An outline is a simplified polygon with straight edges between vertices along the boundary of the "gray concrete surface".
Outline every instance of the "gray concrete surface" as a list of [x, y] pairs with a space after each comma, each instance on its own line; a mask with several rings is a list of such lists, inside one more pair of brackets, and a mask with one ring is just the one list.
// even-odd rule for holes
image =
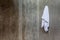
[[[40, 4], [38, 5], [37, 6], [37, 1], [35, 0], [26, 0], [24, 1], [25, 9], [25, 18], [26, 22], [25, 31], [25, 37], [24, 35], [25, 39], [26, 40], [60, 40], [60, 7], [59, 3], [60, 5], [60, 0], [48, 0], [47, 6], [48, 5], [49, 6], [50, 18], [50, 28], [48, 33], [46, 33], [40, 28], [41, 24], [41, 18], [44, 6], [46, 3], [46, 1], [44, 0], [39, 0], [38, 4], [39, 3]], [[37, 10], [38, 7], [39, 6], [39, 10], [38, 8]], [[40, 18], [37, 18], [38, 17]], [[38, 24], [38, 22], [39, 22], [39, 23]], [[40, 26], [37, 26], [38, 25]]]
[[50, 26], [49, 33], [47, 34], [43, 32], [42, 33], [40, 29], [40, 39], [43, 40], [60, 40], [60, 7], [59, 3], [60, 5], [60, 0], [49, 0], [48, 3], [50, 14]]

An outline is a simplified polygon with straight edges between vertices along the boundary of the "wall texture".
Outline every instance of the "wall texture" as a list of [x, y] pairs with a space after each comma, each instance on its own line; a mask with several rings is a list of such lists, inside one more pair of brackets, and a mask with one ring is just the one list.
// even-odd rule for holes
[[[26, 19], [25, 25], [25, 29], [24, 38], [25, 36], [24, 40], [59, 40], [60, 38], [60, 33], [59, 35], [60, 31], [59, 32], [60, 28], [60, 15], [59, 17], [60, 13], [60, 10], [59, 12], [60, 8], [60, 4], [59, 6], [60, 2], [60, 0], [28, 0], [24, 0], [23, 3], [25, 7], [24, 11], [25, 9], [25, 14], [24, 12], [25, 16], [25, 21]], [[50, 18], [50, 28], [48, 33], [44, 33], [40, 27], [41, 25], [41, 18], [43, 11], [44, 7], [46, 4], [49, 6], [49, 10], [50, 14], [49, 12]], [[47, 3], [45, 2], [47, 1]]]
[[15, 6], [13, 0], [0, 0], [0, 40], [18, 40], [18, 27], [19, 29], [18, 22], [18, 13], [16, 8], [15, 10]]
[[[23, 4], [25, 7], [24, 11], [25, 13], [24, 12], [25, 20], [25, 28], [24, 39], [22, 40], [39, 40], [39, 20], [38, 16], [39, 18], [39, 13], [37, 0], [24, 0], [23, 3]], [[37, 10], [38, 10], [38, 11], [37, 12]]]
[[[19, 1], [15, 0], [0, 0], [0, 40], [59, 40], [60, 38], [60, 30], [59, 32], [60, 28], [60, 10], [59, 12], [60, 8], [60, 4], [59, 6], [60, 2], [59, 0], [17, 0]], [[41, 25], [41, 17], [43, 12], [44, 6], [47, 4], [49, 6], [50, 18], [50, 28], [48, 33], [44, 33], [41, 29], [40, 27]], [[45, 2], [48, 1], [47, 3]]]

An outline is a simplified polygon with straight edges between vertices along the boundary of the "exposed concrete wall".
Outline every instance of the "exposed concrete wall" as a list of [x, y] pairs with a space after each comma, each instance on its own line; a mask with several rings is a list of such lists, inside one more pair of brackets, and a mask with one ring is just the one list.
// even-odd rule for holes
[[25, 19], [25, 28], [24, 39], [22, 40], [39, 40], [39, 17], [38, 19], [39, 15], [39, 14], [37, 10], [38, 10], [37, 7], [38, 9], [37, 0], [24, 0], [23, 3], [25, 7], [24, 11], [26, 12], [24, 13]]
[[25, 13], [23, 13], [25, 17], [25, 22], [26, 20], [25, 25], [24, 29], [25, 27], [24, 39], [22, 40], [40, 40], [39, 37], [39, 30], [41, 29], [39, 29], [41, 25], [41, 18], [42, 14], [45, 4], [48, 4], [45, 2], [49, 0], [24, 0], [23, 3], [23, 4], [25, 8], [24, 9]]
[[[60, 7], [59, 3], [60, 5], [60, 0], [48, 0], [47, 6], [48, 4], [49, 8], [50, 18], [50, 26], [49, 33], [47, 34], [43, 32], [42, 31], [40, 28], [40, 40], [59, 40], [60, 38], [60, 30], [59, 32], [60, 28], [60, 15], [59, 17], [60, 13]], [[40, 17], [41, 17], [45, 3], [46, 2], [42, 0], [42, 2], [45, 2], [41, 4], [43, 5], [40, 5], [43, 7], [40, 7]], [[41, 24], [41, 19], [40, 22]], [[40, 1], [40, 3], [41, 3], [41, 2]]]
[[[59, 36], [60, 36], [59, 33], [60, 31], [59, 32], [58, 30], [60, 30], [60, 15], [59, 16], [60, 12], [59, 9], [60, 11], [60, 4], [59, 6], [60, 2], [59, 0], [17, 0], [19, 1], [15, 0], [0, 0], [0, 40], [46, 40], [44, 39], [48, 40], [51, 39], [49, 40], [53, 40], [56, 39], [54, 40], [60, 39], [60, 38], [56, 37]], [[48, 34], [46, 34], [42, 33], [40, 28], [41, 24], [41, 18], [45, 4], [46, 4], [46, 1], [48, 1], [47, 5], [49, 6], [50, 18], [50, 29]], [[54, 30], [57, 30], [58, 33], [59, 34], [55, 33], [56, 31]]]
[[22, 15], [22, 0], [18, 0], [19, 5], [18, 3], [19, 6], [18, 7], [19, 11], [18, 9], [19, 13], [19, 18], [18, 16], [19, 20], [19, 22], [18, 20], [19, 24], [19, 38], [18, 36], [19, 40], [22, 40], [22, 22], [23, 24]]
[[[0, 0], [0, 40], [18, 40], [18, 27], [19, 29], [18, 22], [18, 14], [17, 10], [18, 10], [15, 6], [14, 4], [16, 4], [12, 1], [14, 0]], [[16, 9], [15, 10], [15, 8], [16, 8]]]
[[[60, 39], [59, 37], [60, 37], [58, 34], [60, 33], [59, 29], [60, 30], [60, 27], [59, 27], [60, 25], [59, 25], [60, 24], [60, 16], [59, 16], [59, 13], [60, 13], [60, 5], [59, 4], [60, 4], [60, 0], [39, 0], [39, 2], [37, 2], [37, 0], [24, 0], [23, 4], [24, 3], [24, 6], [25, 6], [25, 20], [26, 20], [26, 26], [25, 29], [27, 29], [25, 30], [25, 40], [57, 40], [57, 38], [59, 38], [58, 40]], [[50, 29], [49, 29], [49, 33], [47, 34], [41, 32], [41, 29], [38, 28], [41, 26], [41, 17], [43, 12], [44, 6], [47, 4], [49, 6], [49, 12], [51, 13], [49, 15], [50, 15]], [[58, 31], [57, 35], [55, 35], [56, 33], [55, 34], [56, 30]], [[49, 1], [46, 3], [46, 1]], [[36, 4], [39, 3], [39, 5]], [[38, 9], [38, 6], [39, 6], [39, 9]], [[39, 31], [40, 31], [40, 34]], [[40, 39], [39, 39], [40, 36]], [[39, 25], [37, 26], [37, 25]], [[39, 17], [39, 18], [38, 17]], [[37, 18], [38, 18], [38, 19]], [[38, 20], [39, 19], [39, 20]], [[39, 22], [39, 23], [38, 23]], [[38, 36], [39, 35], [39, 36]], [[59, 37], [58, 36], [59, 36]]]

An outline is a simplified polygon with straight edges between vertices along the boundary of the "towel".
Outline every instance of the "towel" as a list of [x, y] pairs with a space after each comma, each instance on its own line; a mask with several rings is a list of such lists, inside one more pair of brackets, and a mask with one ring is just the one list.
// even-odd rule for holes
[[44, 27], [44, 31], [48, 32], [46, 31], [48, 31], [49, 23], [49, 10], [47, 5], [46, 5], [43, 11], [43, 14], [41, 18], [42, 18], [42, 23], [41, 27]]

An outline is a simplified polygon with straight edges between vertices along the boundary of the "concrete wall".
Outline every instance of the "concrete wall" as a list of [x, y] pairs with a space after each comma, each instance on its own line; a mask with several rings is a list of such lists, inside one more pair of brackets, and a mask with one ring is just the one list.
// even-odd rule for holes
[[24, 34], [24, 39], [22, 40], [39, 40], [39, 8], [38, 10], [39, 6], [37, 2], [37, 0], [24, 0], [23, 2], [24, 8], [25, 6], [24, 11], [26, 13], [23, 13], [25, 17], [25, 28], [24, 26], [25, 30], [23, 29], [25, 31]]
[[[60, 11], [60, 4], [59, 6], [60, 2], [59, 0], [17, 0], [19, 1], [15, 0], [0, 0], [0, 40], [57, 40], [58, 39], [59, 40], [60, 38], [59, 39], [60, 35], [59, 36], [60, 30], [59, 32], [60, 28], [60, 14], [59, 16], [60, 12], [59, 9]], [[49, 6], [50, 18], [50, 27], [49, 32], [50, 33], [46, 34], [43, 32], [42, 31], [40, 27], [41, 25], [41, 18], [43, 11], [45, 4], [46, 6], [46, 1], [48, 1], [47, 4]]]
[[[60, 36], [59, 32], [60, 33], [59, 29], [60, 31], [60, 15], [59, 17], [60, 12], [59, 9], [60, 11], [60, 7], [59, 3], [60, 5], [60, 0], [25, 0], [24, 1], [23, 3], [25, 7], [24, 11], [25, 9], [25, 14], [24, 12], [25, 16], [25, 22], [26, 20], [25, 25], [25, 31], [24, 35], [25, 33], [24, 38], [25, 36], [24, 40], [59, 40], [60, 38], [59, 34]], [[40, 27], [41, 25], [41, 18], [43, 11], [44, 7], [46, 4], [49, 6], [49, 10], [50, 14], [49, 13], [50, 17], [50, 27], [49, 32], [50, 33], [46, 34], [43, 32], [42, 31]], [[47, 1], [47, 3], [45, 2]], [[55, 34], [55, 32], [56, 32], [56, 33]]]
[[[18, 9], [17, 9], [17, 7], [15, 7], [14, 3], [15, 4], [13, 0], [0, 0], [0, 40], [18, 40], [18, 28], [19, 28], [19, 25], [18, 25], [18, 12], [17, 12]], [[15, 9], [16, 8], [16, 9]]]

